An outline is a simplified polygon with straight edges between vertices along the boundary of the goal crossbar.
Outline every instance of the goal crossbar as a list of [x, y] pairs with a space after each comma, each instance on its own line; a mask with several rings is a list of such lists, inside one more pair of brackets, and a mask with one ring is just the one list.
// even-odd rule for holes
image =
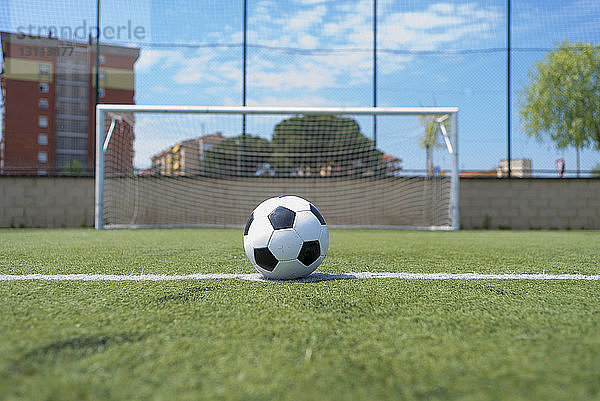
[[304, 107], [286, 106], [274, 107], [252, 106], [189, 106], [167, 105], [138, 105], [116, 104], [99, 104], [97, 107], [97, 112], [125, 112], [148, 113], [217, 114], [238, 114], [242, 115], [253, 114], [338, 114], [361, 115], [404, 115], [427, 114], [433, 115], [444, 114], [453, 114], [458, 112], [458, 107]]

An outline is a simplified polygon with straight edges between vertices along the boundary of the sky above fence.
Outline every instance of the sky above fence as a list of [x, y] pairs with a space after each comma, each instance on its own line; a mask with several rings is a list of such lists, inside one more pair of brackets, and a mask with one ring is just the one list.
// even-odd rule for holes
[[[382, 106], [458, 106], [459, 113], [461, 169], [485, 170], [495, 168], [507, 154], [507, 2], [496, 0], [468, 1], [377, 1], [377, 105]], [[373, 1], [267, 0], [248, 0], [247, 5], [247, 105], [373, 106]], [[101, 3], [101, 41], [142, 48], [136, 67], [136, 100], [137, 104], [242, 105], [243, 4], [242, 0], [208, 1], [177, 1], [155, 0], [128, 2], [105, 0]], [[600, 43], [600, 2], [593, 0], [512, 0], [511, 8], [512, 157], [532, 159], [534, 169], [554, 169], [555, 159], [565, 157], [568, 169], [575, 169], [575, 150], [555, 150], [552, 143], [538, 143], [522, 134], [518, 114], [521, 91], [528, 82], [532, 66], [559, 43], [565, 40]], [[55, 1], [5, 1], [0, 6], [0, 30], [31, 34], [46, 34], [49, 26], [57, 36], [67, 39], [87, 40], [87, 32], [94, 32], [96, 1], [59, 0]], [[589, 170], [600, 162], [600, 153], [585, 149], [581, 154], [582, 169]], [[409, 134], [417, 138], [419, 132]]]

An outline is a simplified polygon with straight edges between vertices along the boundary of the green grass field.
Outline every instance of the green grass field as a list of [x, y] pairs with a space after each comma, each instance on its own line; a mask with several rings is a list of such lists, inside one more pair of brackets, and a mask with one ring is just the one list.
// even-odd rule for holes
[[[233, 280], [217, 280], [154, 282], [57, 282], [23, 281], [0, 282], [0, 400], [140, 399], [176, 400], [217, 399], [361, 400], [370, 399], [443, 400], [600, 400], [600, 281], [416, 280], [386, 279], [320, 281], [312, 283], [276, 283]], [[600, 232], [425, 232], [332, 230], [329, 255], [319, 270], [334, 273], [367, 271], [390, 272], [567, 273], [600, 274]], [[98, 231], [82, 230], [0, 230], [0, 274], [119, 273], [254, 273], [244, 254], [240, 230], [142, 230]]]

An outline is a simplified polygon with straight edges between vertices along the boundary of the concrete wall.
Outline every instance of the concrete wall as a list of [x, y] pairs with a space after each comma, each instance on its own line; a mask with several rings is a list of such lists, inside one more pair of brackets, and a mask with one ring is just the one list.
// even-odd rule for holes
[[0, 227], [71, 227], [92, 226], [94, 222], [94, 179], [87, 177], [19, 177], [1, 176], [0, 181]]
[[[479, 228], [544, 229], [600, 229], [600, 179], [462, 179], [461, 184], [461, 226], [466, 229]], [[12, 177], [2, 176], [0, 180], [0, 227], [69, 227], [92, 226], [94, 221], [94, 180], [90, 178], [50, 177]], [[319, 188], [335, 194], [334, 198], [323, 194], [318, 203], [332, 201], [344, 205], [340, 217], [353, 215], [348, 210], [349, 205], [361, 204], [361, 197], [381, 195], [387, 191], [385, 186], [378, 189], [381, 193], [375, 194], [358, 190], [349, 194], [352, 199], [350, 203], [344, 201], [345, 190], [341, 187], [337, 188], [327, 184], [327, 188]], [[391, 209], [383, 209], [376, 215], [393, 225], [395, 218], [389, 214]], [[295, 186], [290, 180], [281, 180], [286, 187], [285, 193], [293, 193]], [[335, 212], [328, 213], [327, 207], [323, 209], [324, 216], [337, 219]], [[255, 183], [244, 188], [249, 191], [256, 187]], [[374, 210], [385, 205], [376, 201]], [[407, 181], [401, 185], [414, 184], [418, 181]], [[236, 200], [229, 199], [233, 207]]]
[[461, 179], [461, 202], [460, 206], [461, 224], [464, 228], [489, 228], [534, 229], [600, 229], [600, 179], [543, 179], [526, 178], [522, 179]]

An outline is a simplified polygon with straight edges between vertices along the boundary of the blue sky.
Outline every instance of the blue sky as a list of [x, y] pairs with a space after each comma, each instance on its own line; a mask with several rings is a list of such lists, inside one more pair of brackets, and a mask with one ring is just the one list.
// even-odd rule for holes
[[[462, 0], [450, 1], [415, 0], [405, 1], [379, 0], [378, 8], [378, 106], [458, 106], [460, 110], [460, 164], [463, 169], [493, 169], [506, 155], [506, 1], [489, 0], [477, 1]], [[248, 105], [372, 106], [372, 1], [272, 0], [248, 0]], [[180, 1], [150, 0], [128, 2], [105, 0], [102, 7], [102, 26], [115, 28], [129, 24], [145, 28], [143, 37], [123, 37], [112, 42], [143, 48], [136, 69], [136, 100], [138, 104], [192, 104], [241, 105], [242, 0]], [[517, 114], [519, 93], [528, 81], [528, 72], [535, 61], [544, 57], [545, 50], [564, 40], [600, 43], [600, 2], [593, 0], [532, 0], [522, 1], [512, 0], [513, 87], [512, 152], [514, 158], [532, 158], [534, 168], [553, 169], [556, 158], [565, 157], [569, 169], [575, 169], [574, 151], [555, 151], [550, 143], [539, 144], [522, 136]], [[60, 0], [51, 2], [33, 1], [9, 1], [0, 6], [0, 29], [15, 31], [19, 26], [36, 25], [80, 26], [84, 20], [90, 26], [95, 22], [95, 1]], [[423, 167], [423, 153], [416, 145], [420, 127], [413, 122], [402, 125], [403, 134], [381, 133], [381, 146], [404, 159], [406, 168]], [[581, 153], [582, 168], [589, 169], [600, 162], [600, 153], [589, 150]], [[159, 130], [157, 122], [141, 118], [140, 129]], [[229, 133], [225, 127], [213, 127], [232, 135], [239, 133], [232, 127]], [[365, 124], [364, 133], [370, 135], [369, 124]], [[192, 135], [188, 129], [180, 135]]]

